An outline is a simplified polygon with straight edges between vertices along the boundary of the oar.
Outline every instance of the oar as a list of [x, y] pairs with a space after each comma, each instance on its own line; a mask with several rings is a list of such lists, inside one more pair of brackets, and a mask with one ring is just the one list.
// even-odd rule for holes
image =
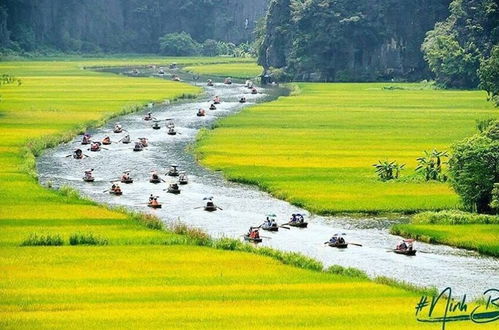
[[105, 150], [109, 150], [109, 149], [104, 147], [100, 147], [100, 148]]
[[85, 157], [91, 158], [89, 155], [83, 154]]
[[109, 191], [110, 190], [104, 190], [103, 193], [105, 193]]
[[218, 209], [223, 210], [221, 207], [217, 206], [216, 206]]
[[260, 238], [272, 239], [272, 237], [264, 236], [260, 236]]
[[73, 156], [73, 154], [70, 154], [66, 156], [63, 158], [67, 158]]
[[160, 178], [161, 181], [165, 183], [167, 182], [163, 179], [161, 178]]
[[283, 225], [281, 225], [278, 227], [290, 230], [290, 227], [287, 227]]
[[197, 209], [204, 208], [204, 206], [200, 207], [196, 207], [193, 209]]
[[354, 243], [349, 242], [348, 244], [356, 246], [358, 246], [362, 247], [363, 245], [362, 244]]

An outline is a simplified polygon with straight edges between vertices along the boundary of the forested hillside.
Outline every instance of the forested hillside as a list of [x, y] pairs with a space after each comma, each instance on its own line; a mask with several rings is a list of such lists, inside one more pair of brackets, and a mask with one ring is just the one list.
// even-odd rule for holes
[[199, 43], [209, 39], [229, 41], [237, 44], [250, 41], [256, 21], [264, 14], [268, 0], [105, 0], [8, 0], [0, 2], [0, 48], [8, 47], [28, 51], [46, 48], [68, 52], [72, 51], [85, 52], [105, 51], [110, 52], [131, 52], [146, 53], [157, 52], [159, 48], [159, 38], [168, 33], [186, 31]]

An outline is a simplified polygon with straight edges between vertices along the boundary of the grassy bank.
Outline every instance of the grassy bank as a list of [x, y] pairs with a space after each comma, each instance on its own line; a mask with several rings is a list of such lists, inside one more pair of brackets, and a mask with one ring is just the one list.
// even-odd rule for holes
[[[293, 96], [283, 97], [276, 101], [252, 107], [237, 115], [222, 120], [215, 131], [206, 132], [200, 136], [197, 151], [204, 165], [217, 170], [221, 170], [232, 180], [255, 184], [279, 197], [318, 213], [327, 214], [346, 212], [415, 212], [421, 210], [435, 210], [459, 206], [458, 197], [446, 183], [425, 182], [415, 175], [416, 159], [423, 155], [423, 150], [448, 150], [452, 143], [475, 132], [475, 119], [497, 117], [492, 105], [486, 102], [482, 91], [434, 90], [423, 84], [359, 83], [316, 84], [312, 83], [299, 83]], [[382, 182], [377, 179], [372, 165], [379, 160], [394, 160], [407, 165], [400, 179], [392, 182]]]
[[[328, 273], [319, 271], [320, 265], [295, 255], [277, 254], [268, 250], [260, 250], [258, 255], [241, 251], [226, 251], [190, 245], [182, 231], [176, 233], [155, 229], [155, 221], [104, 208], [90, 201], [81, 199], [69, 189], [57, 192], [40, 187], [32, 175], [34, 161], [33, 156], [45, 147], [67, 139], [88, 125], [97, 124], [119, 112], [133, 110], [138, 105], [151, 101], [175, 98], [199, 91], [192, 86], [156, 79], [127, 77], [81, 70], [82, 67], [101, 66], [141, 65], [189, 61], [197, 64], [201, 59], [129, 59], [103, 59], [45, 62], [0, 62], [0, 72], [12, 74], [21, 79], [22, 85], [6, 85], [1, 87], [0, 120], [0, 233], [0, 328], [56, 328], [247, 328], [262, 327], [289, 328], [330, 328], [333, 319], [335, 325], [359, 329], [370, 328], [435, 327], [415, 322], [413, 308], [419, 293], [369, 281], [355, 272], [337, 268]], [[232, 249], [231, 241], [220, 242], [218, 248]], [[455, 324], [455, 329], [470, 329], [471, 323]]]
[[479, 215], [456, 211], [444, 211], [442, 212], [425, 212], [414, 216], [410, 224], [399, 224], [390, 229], [393, 234], [413, 238], [430, 243], [445, 244], [477, 251], [483, 254], [499, 257], [499, 217], [487, 215]]

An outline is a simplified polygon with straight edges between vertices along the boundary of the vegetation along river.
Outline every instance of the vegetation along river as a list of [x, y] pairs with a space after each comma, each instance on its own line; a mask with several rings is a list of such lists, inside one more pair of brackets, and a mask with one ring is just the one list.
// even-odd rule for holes
[[[166, 223], [179, 220], [191, 226], [200, 228], [215, 237], [241, 238], [250, 226], [259, 226], [269, 212], [275, 214], [279, 223], [287, 223], [292, 213], [304, 213], [309, 224], [307, 229], [281, 229], [274, 233], [262, 231], [265, 237], [261, 245], [287, 251], [295, 251], [319, 260], [327, 267], [334, 264], [361, 269], [371, 277], [385, 276], [421, 286], [435, 286], [442, 289], [450, 285], [456, 293], [477, 296], [498, 282], [499, 261], [495, 258], [480, 256], [475, 252], [445, 246], [416, 243], [417, 255], [412, 257], [394, 254], [391, 250], [402, 238], [388, 234], [388, 227], [395, 221], [372, 218], [352, 219], [337, 217], [321, 217], [277, 199], [253, 187], [226, 181], [220, 173], [208, 170], [198, 165], [194, 155], [187, 150], [201, 128], [210, 128], [218, 118], [238, 112], [245, 107], [274, 98], [282, 92], [274, 88], [258, 88], [259, 94], [253, 96], [243, 84], [224, 85], [219, 78], [213, 87], [206, 86], [203, 95], [196, 99], [146, 108], [141, 112], [114, 119], [101, 128], [89, 131], [95, 141], [99, 141], [109, 135], [113, 143], [100, 152], [87, 151], [88, 146], [81, 146], [81, 135], [69, 143], [47, 151], [38, 160], [38, 170], [41, 184], [50, 184], [54, 187], [69, 185], [94, 200], [113, 205], [121, 205], [137, 211], [154, 213]], [[180, 186], [181, 193], [177, 195], [165, 191], [169, 184], [178, 179], [164, 175], [172, 163], [188, 174], [189, 184]], [[131, 184], [121, 184], [123, 196], [113, 196], [104, 191], [110, 188], [112, 180], [117, 180], [124, 170], [128, 170], [135, 181]], [[345, 233], [346, 241], [363, 244], [361, 246], [349, 245], [347, 249], [331, 248], [324, 244], [334, 233]], [[133, 139], [131, 144], [117, 143], [126, 133], [119, 134], [113, 133], [113, 127], [118, 121]], [[133, 141], [140, 137], [147, 137], [150, 145], [141, 152], [133, 152]], [[202, 207], [206, 197], [214, 197], [213, 201], [223, 209], [207, 213]], [[152, 210], [146, 206], [150, 194], [158, 195], [163, 209]], [[152, 130], [152, 121], [144, 121], [143, 116], [150, 110], [159, 121], [162, 129]], [[87, 183], [82, 180], [84, 170], [94, 168], [95, 183]], [[167, 134], [166, 119], [173, 119], [179, 134], [172, 136]], [[157, 170], [164, 182], [157, 184], [148, 183], [151, 170]], [[209, 102], [216, 94], [222, 98], [222, 103], [214, 110], [208, 110]], [[80, 147], [88, 157], [78, 160], [67, 156]], [[197, 108], [206, 108], [207, 115], [203, 117], [196, 116]], [[248, 101], [245, 105], [237, 102], [243, 94]]]

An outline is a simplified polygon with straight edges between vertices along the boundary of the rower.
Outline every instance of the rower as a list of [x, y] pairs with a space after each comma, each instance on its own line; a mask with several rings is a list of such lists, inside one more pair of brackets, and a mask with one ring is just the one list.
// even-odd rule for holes
[[214, 85], [212, 79], [208, 79], [207, 84], [209, 86], [213, 86]]
[[252, 94], [257, 94], [258, 92], [256, 88], [254, 87], [253, 86], [251, 93]]
[[159, 177], [156, 171], [153, 171], [152, 174], [152, 180], [159, 180]]
[[91, 146], [90, 147], [90, 151], [91, 151], [95, 152], [100, 151], [100, 147], [101, 143], [99, 142], [92, 142]]
[[154, 198], [153, 194], [150, 194], [149, 199], [149, 203], [151, 203], [154, 199]]
[[114, 133], [121, 133], [123, 130], [121, 124], [117, 123], [116, 125], [115, 123], [114, 129]]
[[241, 103], [245, 103], [246, 102], [246, 98], [244, 96], [240, 98], [239, 102]]
[[84, 134], [82, 140], [82, 144], [87, 145], [85, 144], [89, 144], [91, 143], [90, 139], [90, 135], [88, 134]]
[[248, 234], [249, 238], [254, 239], [258, 239], [260, 238], [259, 233], [259, 232], [258, 228], [254, 227], [250, 227]]
[[219, 96], [215, 96], [213, 100], [213, 103], [216, 104], [220, 104], [221, 102], [221, 98]]
[[154, 207], [159, 206], [158, 197], [152, 197], [152, 200], [150, 196], [149, 200], [150, 200], [149, 204]]
[[205, 116], [205, 110], [201, 108], [200, 108], [197, 113], [197, 116]]
[[80, 149], [75, 149], [74, 153], [73, 154], [73, 158], [78, 159], [82, 159], [83, 157], [83, 151]]
[[146, 116], [145, 115], [143, 119], [147, 121], [152, 120], [153, 118], [152, 113], [150, 112], [148, 112]]
[[109, 136], [107, 136], [102, 140], [102, 144], [107, 145], [111, 144], [111, 141]]
[[216, 110], [217, 109], [216, 106], [212, 103], [209, 108], [211, 110]]
[[130, 177], [129, 172], [123, 172], [122, 177], [121, 175], [121, 180], [124, 181], [129, 181], [130, 179]]
[[139, 138], [139, 142], [141, 143], [143, 147], [147, 147], [148, 145], [148, 139], [146, 138]]
[[227, 77], [226, 79], [225, 77], [224, 84], [228, 84], [228, 85], [232, 84], [232, 80], [231, 77]]
[[84, 173], [84, 180], [89, 181], [93, 180], [94, 179], [92, 173], [94, 169], [88, 169], [90, 170], [85, 170]]

